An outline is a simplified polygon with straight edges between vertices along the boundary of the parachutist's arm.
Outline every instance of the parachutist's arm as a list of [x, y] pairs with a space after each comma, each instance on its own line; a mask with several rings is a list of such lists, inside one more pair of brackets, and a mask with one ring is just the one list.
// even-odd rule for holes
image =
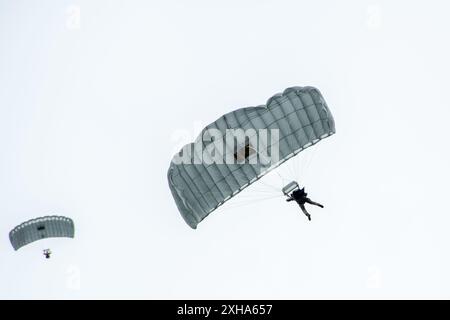
[[285, 201], [289, 202], [294, 200], [294, 199], [290, 197]]

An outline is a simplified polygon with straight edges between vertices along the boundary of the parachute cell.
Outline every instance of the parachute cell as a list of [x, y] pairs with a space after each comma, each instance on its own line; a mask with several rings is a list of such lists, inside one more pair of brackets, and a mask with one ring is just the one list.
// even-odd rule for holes
[[30, 220], [19, 225], [9, 232], [9, 237], [12, 245], [15, 250], [17, 250], [26, 245], [41, 239], [50, 238], [61, 237], [74, 238], [74, 224], [72, 219], [61, 216], [46, 216]]
[[[199, 155], [195, 148], [193, 143], [184, 147], [173, 159], [168, 171], [169, 186], [178, 208], [182, 216], [189, 226], [195, 229], [200, 222], [213, 211], [251, 184], [275, 168], [305, 149], [323, 139], [335, 133], [335, 126], [333, 117], [321, 93], [315, 87], [292, 87], [270, 98], [265, 105], [238, 109], [221, 117], [204, 129], [196, 141], [201, 141], [203, 148], [215, 149], [215, 158], [220, 157], [224, 161], [203, 161], [197, 164], [194, 160]], [[260, 162], [254, 163], [239, 160], [247, 160], [254, 155], [259, 155], [255, 148], [254, 142], [247, 142], [239, 147], [234, 144], [230, 145], [230, 140], [226, 139], [229, 129], [258, 130], [264, 129], [271, 130], [278, 130], [278, 139], [277, 144], [279, 152], [278, 161], [267, 165]], [[221, 137], [215, 137], [214, 142], [204, 142], [204, 137], [212, 128], [221, 133]], [[227, 155], [218, 146], [223, 144], [226, 150], [231, 150], [237, 163], [230, 164], [226, 159]], [[180, 154], [193, 149], [191, 162], [187, 163], [179, 161]], [[274, 143], [268, 141], [267, 146], [273, 147]]]

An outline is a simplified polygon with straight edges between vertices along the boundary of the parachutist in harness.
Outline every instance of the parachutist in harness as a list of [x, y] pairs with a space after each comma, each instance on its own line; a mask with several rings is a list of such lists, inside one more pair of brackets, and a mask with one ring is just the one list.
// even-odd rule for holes
[[312, 220], [310, 215], [307, 211], [305, 207], [305, 203], [306, 203], [317, 206], [323, 208], [324, 206], [318, 203], [313, 201], [307, 197], [307, 193], [304, 190], [304, 188], [300, 189], [298, 189], [293, 191], [288, 197], [289, 198], [285, 201], [296, 201], [305, 215], [307, 216], [308, 220]]
[[50, 249], [45, 249], [44, 251], [43, 249], [43, 253], [46, 259], [49, 259], [51, 255], [51, 253], [52, 253]]

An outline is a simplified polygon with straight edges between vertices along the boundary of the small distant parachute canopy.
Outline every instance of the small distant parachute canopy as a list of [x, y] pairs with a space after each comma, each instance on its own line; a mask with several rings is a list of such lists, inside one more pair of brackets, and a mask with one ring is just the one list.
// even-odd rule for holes
[[59, 216], [46, 216], [30, 220], [23, 223], [14, 228], [9, 234], [10, 241], [14, 249], [17, 250], [26, 245], [36, 241], [48, 238], [63, 237], [74, 238], [74, 224], [73, 220], [67, 217]]

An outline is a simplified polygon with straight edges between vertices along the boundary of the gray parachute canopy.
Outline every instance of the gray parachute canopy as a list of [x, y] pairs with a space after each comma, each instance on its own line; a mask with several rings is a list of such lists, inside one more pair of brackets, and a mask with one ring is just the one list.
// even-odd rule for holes
[[26, 245], [41, 239], [57, 237], [63, 237], [74, 238], [74, 224], [72, 219], [61, 216], [46, 216], [30, 220], [19, 225], [9, 232], [9, 236], [12, 246], [16, 250]]
[[[178, 208], [182, 216], [189, 226], [195, 229], [200, 221], [225, 202], [270, 171], [305, 149], [323, 139], [335, 133], [335, 126], [333, 117], [321, 93], [315, 87], [292, 87], [270, 98], [265, 105], [238, 109], [221, 117], [204, 129], [195, 143], [187, 144], [172, 160], [168, 173], [169, 186]], [[277, 129], [279, 135], [278, 139], [279, 161], [267, 165], [260, 162], [254, 163], [247, 161], [254, 147], [247, 142], [240, 149], [233, 139], [226, 139], [229, 129], [257, 130], [264, 129]], [[199, 157], [199, 153], [194, 144], [198, 145], [198, 140], [204, 149], [213, 149], [217, 160], [217, 155], [222, 156], [223, 162], [213, 161], [194, 161]], [[218, 144], [216, 140], [204, 141], [210, 129], [217, 129], [222, 135], [222, 144]], [[231, 152], [236, 160], [243, 157], [244, 161], [230, 164], [227, 160], [227, 152]], [[179, 160], [182, 155], [190, 150], [194, 150], [190, 156], [192, 161], [188, 162]], [[271, 148], [275, 146], [272, 140], [265, 145]], [[220, 149], [219, 145], [225, 145], [225, 153]]]

